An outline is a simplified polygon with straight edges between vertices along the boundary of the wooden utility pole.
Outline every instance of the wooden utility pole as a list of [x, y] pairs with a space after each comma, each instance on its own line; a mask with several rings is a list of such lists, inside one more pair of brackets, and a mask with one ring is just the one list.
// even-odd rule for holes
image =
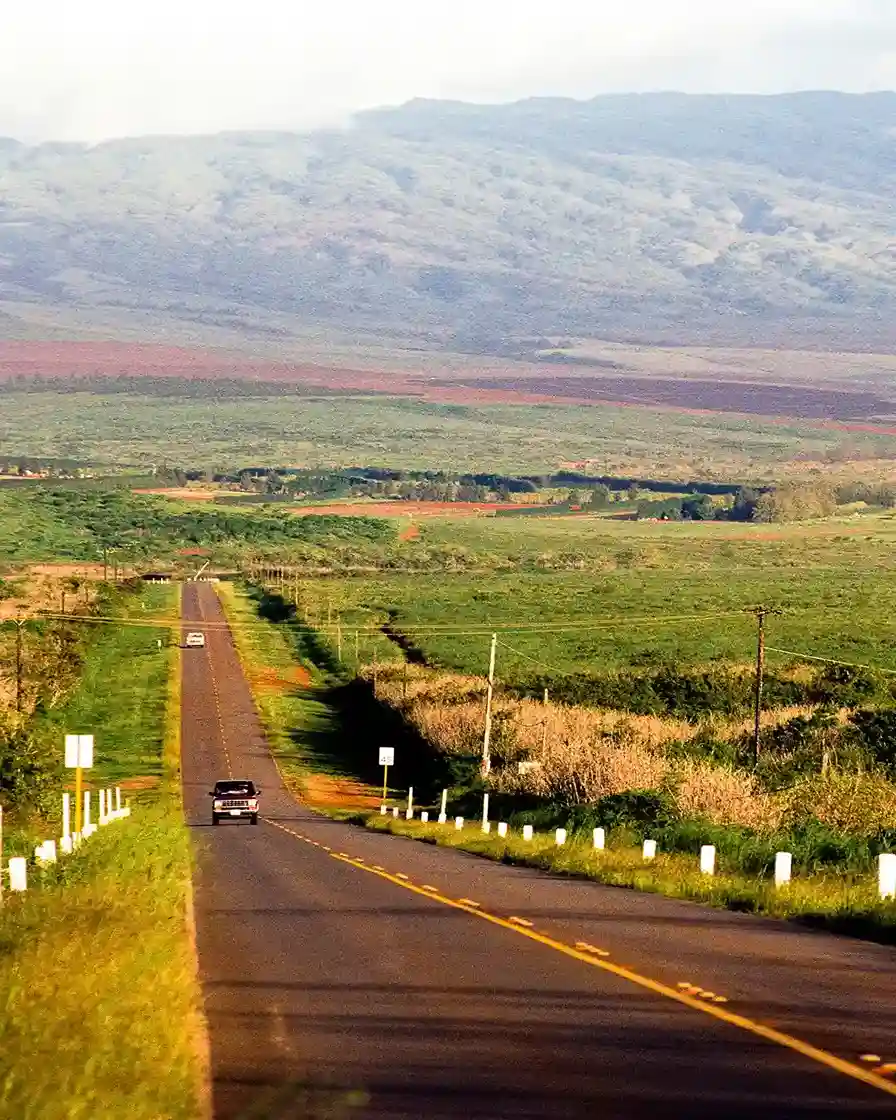
[[493, 634], [491, 641], [486, 706], [481, 768], [483, 777], [487, 776], [491, 769], [490, 756], [490, 747], [492, 716], [492, 708], [497, 640], [497, 634]]

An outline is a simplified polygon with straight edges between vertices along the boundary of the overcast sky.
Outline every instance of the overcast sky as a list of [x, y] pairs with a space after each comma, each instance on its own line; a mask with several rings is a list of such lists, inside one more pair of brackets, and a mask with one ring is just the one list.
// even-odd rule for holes
[[0, 0], [0, 133], [31, 141], [49, 138], [91, 140], [148, 133], [190, 133], [246, 128], [302, 129], [347, 121], [353, 111], [423, 97], [501, 102], [538, 94], [589, 97], [604, 92], [674, 89], [695, 92], [776, 92], [806, 88], [863, 91], [896, 88], [896, 0], [711, 0], [313, 0], [8, 0]]

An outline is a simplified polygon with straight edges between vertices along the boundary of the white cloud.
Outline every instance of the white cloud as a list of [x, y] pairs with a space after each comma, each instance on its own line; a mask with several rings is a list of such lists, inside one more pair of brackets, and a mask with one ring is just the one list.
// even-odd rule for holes
[[750, 0], [736, 9], [720, 0], [491, 0], [328, 0], [153, 0], [7, 0], [0, 18], [0, 132], [25, 138], [98, 139], [151, 132], [186, 133], [238, 128], [305, 128], [344, 120], [354, 111], [422, 96], [494, 101], [534, 95], [592, 96], [605, 91], [658, 89], [771, 92], [799, 88], [878, 89], [896, 84], [896, 6], [888, 0]]

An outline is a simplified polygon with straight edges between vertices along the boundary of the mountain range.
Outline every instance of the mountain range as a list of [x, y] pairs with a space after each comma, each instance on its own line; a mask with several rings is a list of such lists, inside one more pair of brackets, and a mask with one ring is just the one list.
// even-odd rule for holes
[[262, 132], [124, 139], [98, 144], [0, 142], [0, 311], [18, 306], [151, 313], [187, 322], [288, 331], [288, 324], [371, 333], [410, 345], [507, 354], [528, 340], [574, 337], [673, 343], [721, 341], [873, 348], [896, 342], [896, 94], [806, 93], [773, 96], [618, 95], [586, 101], [535, 99], [496, 107], [423, 100], [359, 115], [350, 127], [303, 134]]

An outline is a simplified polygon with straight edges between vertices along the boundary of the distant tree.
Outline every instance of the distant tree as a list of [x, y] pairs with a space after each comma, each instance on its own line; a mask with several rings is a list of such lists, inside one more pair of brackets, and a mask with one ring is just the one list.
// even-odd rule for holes
[[712, 500], [708, 495], [702, 494], [685, 500], [681, 503], [681, 516], [687, 520], [710, 520], [714, 518], [715, 510]]
[[740, 521], [748, 521], [754, 519], [754, 512], [759, 499], [759, 493], [749, 488], [741, 488], [735, 497], [729, 516], [731, 520]]
[[598, 484], [591, 491], [588, 504], [591, 509], [604, 509], [610, 504], [611, 498], [611, 492], [607, 486], [602, 484]]

